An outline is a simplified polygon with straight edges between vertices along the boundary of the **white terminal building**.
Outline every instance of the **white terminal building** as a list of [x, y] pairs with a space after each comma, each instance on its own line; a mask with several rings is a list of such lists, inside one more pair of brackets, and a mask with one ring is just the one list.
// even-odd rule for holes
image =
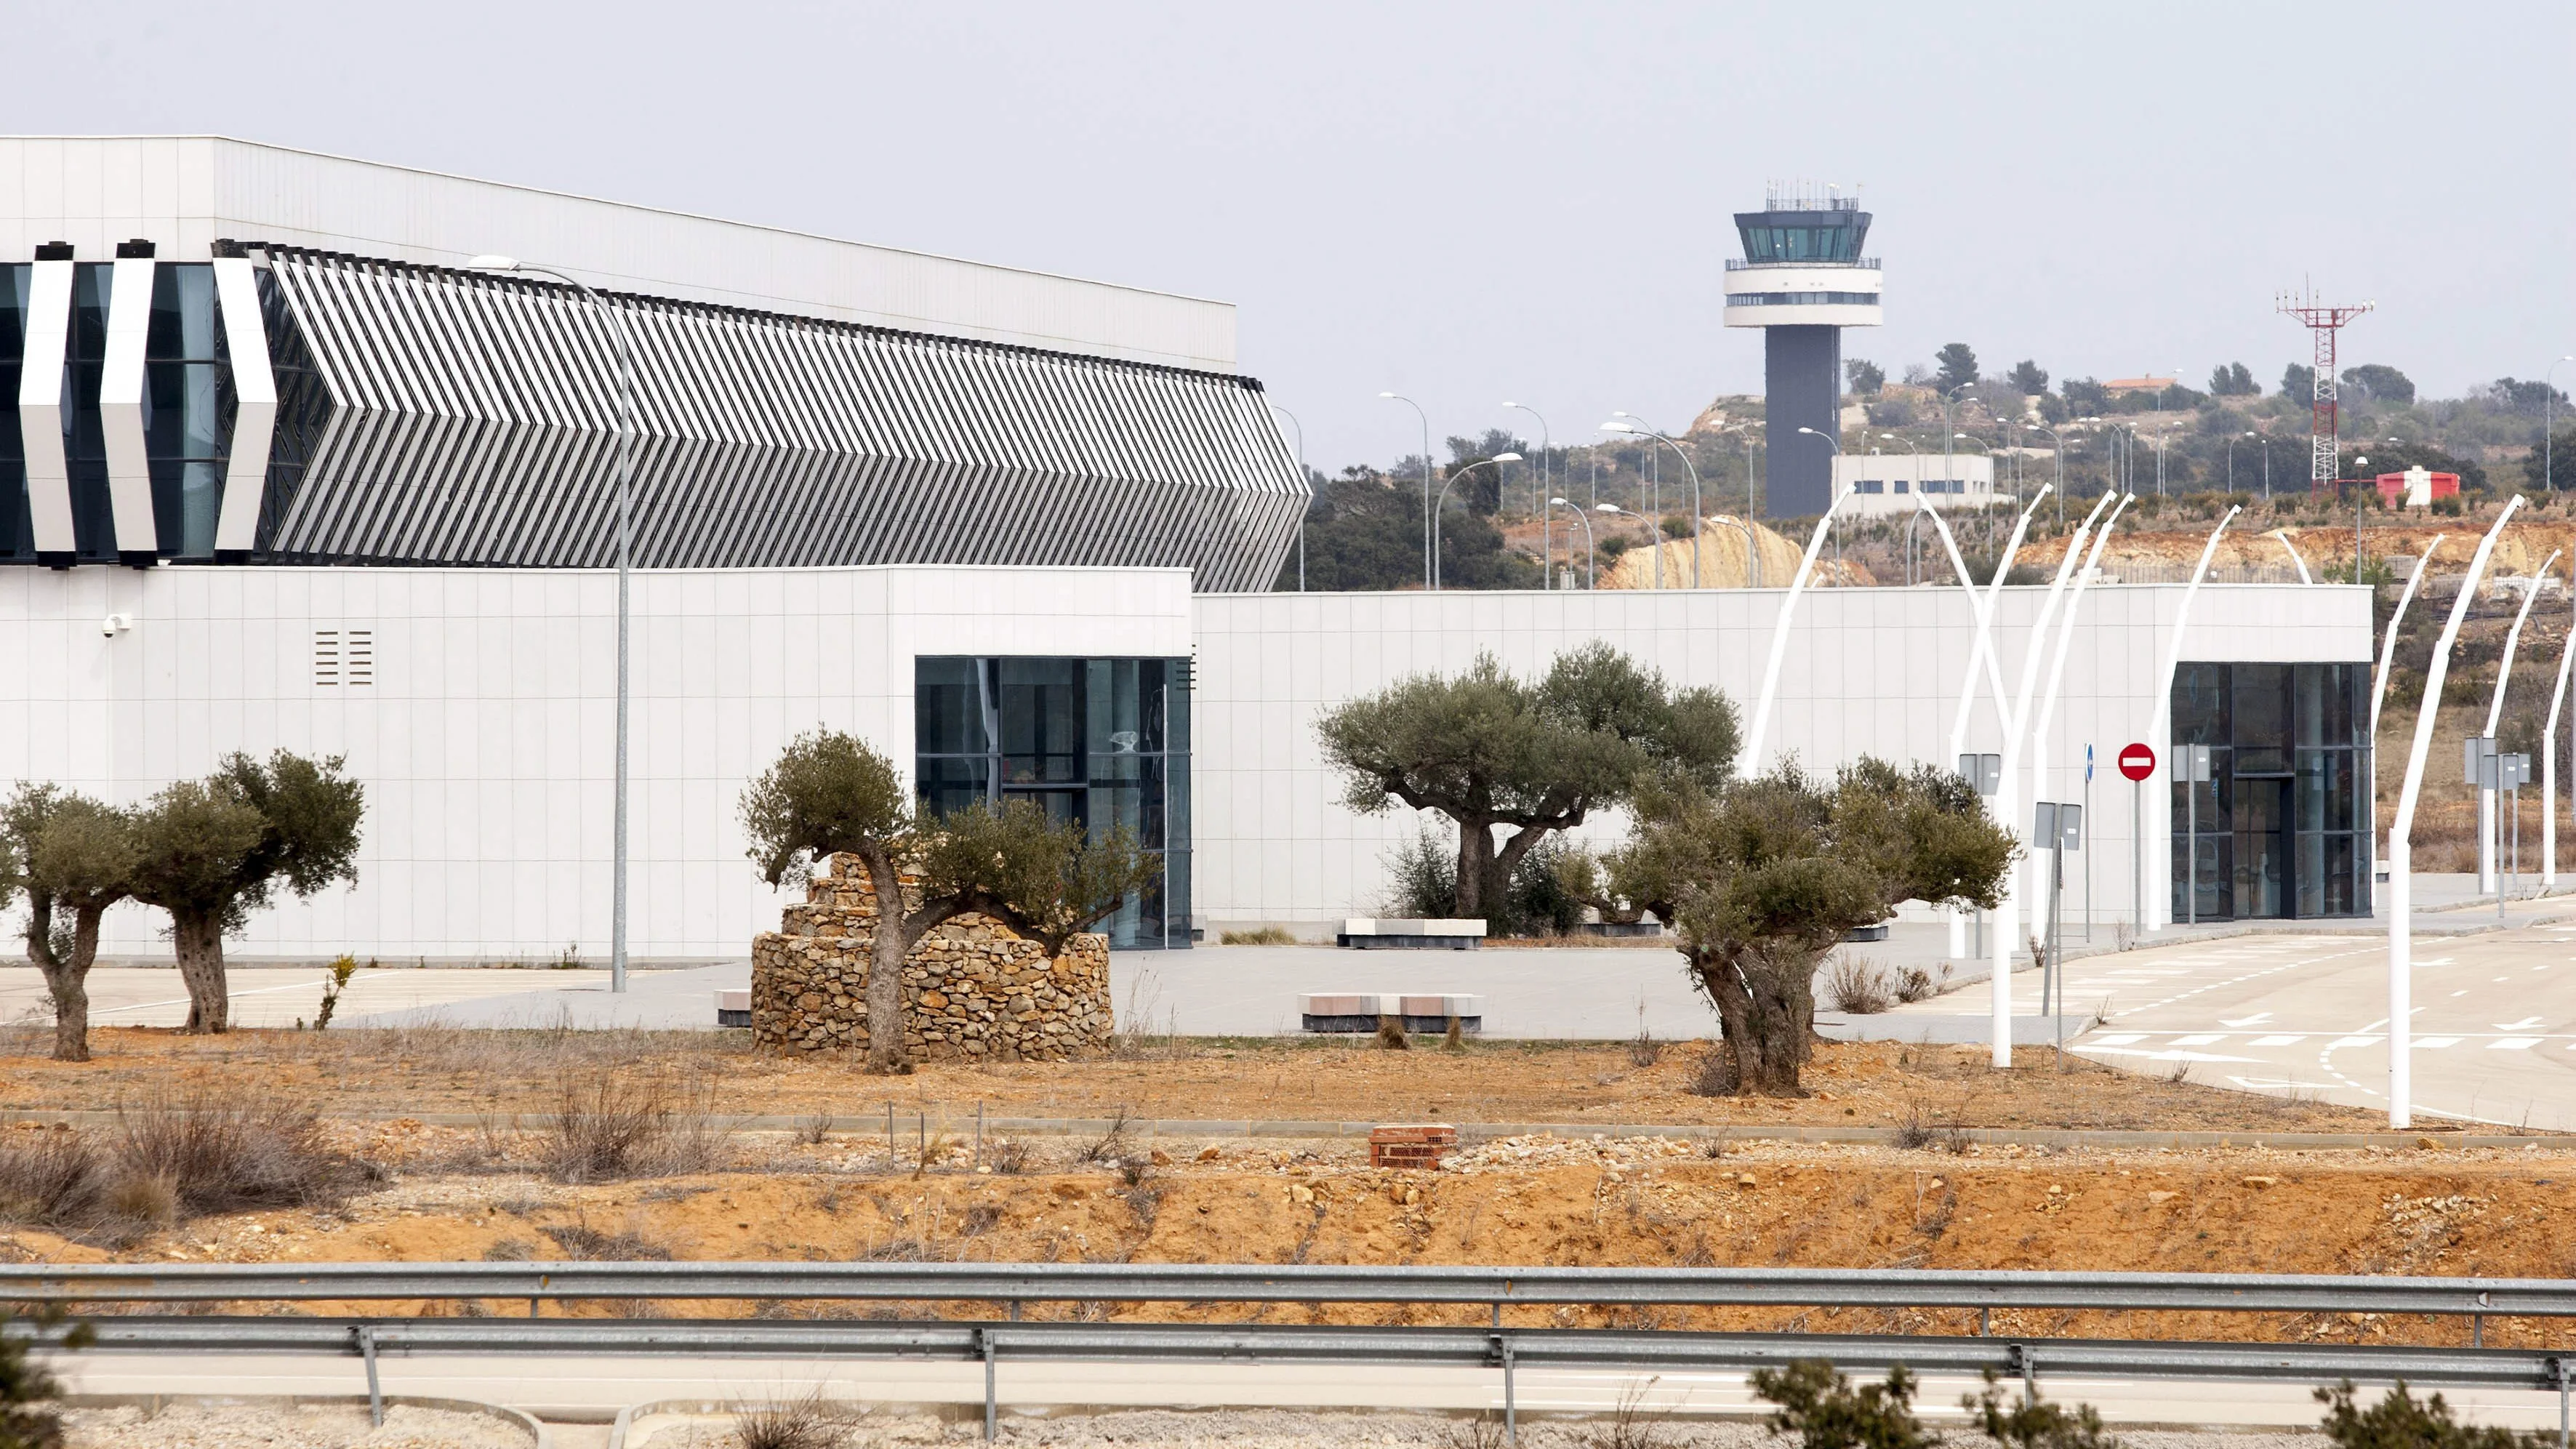
[[[1680, 684], [1722, 687], [1750, 714], [1786, 590], [1277, 593], [1303, 490], [1258, 382], [1237, 372], [1230, 305], [215, 138], [0, 138], [0, 780], [48, 780], [130, 804], [237, 751], [337, 754], [368, 794], [358, 883], [255, 913], [236, 959], [522, 960], [603, 956], [609, 935], [616, 601], [611, 507], [620, 337], [636, 355], [632, 952], [643, 963], [742, 959], [786, 899], [757, 882], [734, 816], [741, 789], [801, 729], [850, 729], [904, 765], [933, 804], [1018, 796], [1101, 828], [1125, 822], [1163, 859], [1162, 879], [1107, 924], [1116, 948], [1184, 947], [1198, 934], [1274, 923], [1314, 937], [1383, 903], [1391, 852], [1419, 822], [1346, 810], [1313, 734], [1321, 711], [1414, 673], [1463, 669], [1482, 651], [1527, 674], [1586, 640], [1608, 640]], [[2149, 916], [2178, 916], [2182, 851], [2197, 851], [2201, 918], [2367, 914], [2369, 591], [2346, 586], [2204, 585], [2166, 681], [2183, 586], [2095, 584], [2082, 598], [2054, 725], [2014, 796], [2090, 802], [2096, 915], [2126, 918], [2137, 830]], [[1824, 770], [1863, 754], [1944, 764], [1973, 634], [1968, 599], [1944, 587], [1811, 590], [1797, 599], [1766, 757]], [[2178, 785], [2129, 786], [2109, 762], [2154, 729], [2163, 702], [2176, 740], [2217, 747], [2190, 841]], [[2043, 590], [2004, 589], [1996, 629], [2006, 679], [2018, 679]], [[111, 955], [166, 959], [158, 914], [125, 906], [107, 916]], [[557, 268], [599, 293], [464, 266], [491, 253]], [[1979, 693], [1967, 748], [2000, 752], [2000, 712]]]
[[1834, 458], [1831, 482], [1838, 496], [1848, 493], [1838, 512], [1847, 515], [1911, 514], [1920, 504], [1936, 508], [1975, 509], [2013, 501], [2011, 494], [1996, 491], [1994, 459], [1984, 454], [1870, 454]]

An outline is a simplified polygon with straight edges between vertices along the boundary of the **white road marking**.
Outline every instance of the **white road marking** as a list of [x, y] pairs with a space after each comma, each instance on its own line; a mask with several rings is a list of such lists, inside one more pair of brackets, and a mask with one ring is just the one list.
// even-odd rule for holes
[[2177, 1037], [2172, 1044], [2177, 1047], [2203, 1046], [2214, 1044], [2225, 1039], [2225, 1033], [2203, 1033]]
[[2541, 1025], [2544, 1018], [2532, 1016], [2513, 1023], [2494, 1023], [2496, 1030], [2507, 1033], [2528, 1031]]
[[2095, 1037], [2092, 1045], [2131, 1045], [2146, 1039], [2147, 1033], [2118, 1033]]
[[2271, 1018], [2272, 1012], [2264, 1011], [2247, 1017], [2231, 1019], [2221, 1018], [2222, 1024], [2233, 1029], [2243, 1029], [2260, 1025]]
[[2458, 1044], [2462, 1038], [2454, 1036], [2448, 1037], [2428, 1037], [2417, 1039], [2413, 1044], [2418, 1049], [2430, 1050], [2447, 1048]]
[[2540, 1037], [2506, 1037], [2488, 1044], [2489, 1050], [2526, 1050], [2538, 1044]]
[[2374, 1035], [2358, 1035], [2340, 1038], [2329, 1044], [2326, 1050], [2331, 1051], [2336, 1049], [2360, 1047], [2378, 1044], [2384, 1038]]
[[2277, 1047], [2293, 1045], [2305, 1040], [2305, 1035], [2269, 1035], [2257, 1039], [2249, 1044], [2254, 1047]]

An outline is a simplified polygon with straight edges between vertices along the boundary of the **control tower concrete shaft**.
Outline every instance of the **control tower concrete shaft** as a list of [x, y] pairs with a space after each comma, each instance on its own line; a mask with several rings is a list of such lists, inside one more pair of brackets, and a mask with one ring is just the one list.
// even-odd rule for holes
[[1823, 512], [1831, 502], [1833, 449], [1826, 439], [1840, 440], [1841, 357], [1840, 332], [1843, 327], [1882, 325], [1879, 261], [1861, 254], [1872, 216], [1858, 210], [1858, 198], [1774, 186], [1762, 211], [1734, 214], [1745, 257], [1726, 261], [1724, 324], [1728, 326], [1765, 329], [1767, 511], [1774, 517], [1811, 516]]

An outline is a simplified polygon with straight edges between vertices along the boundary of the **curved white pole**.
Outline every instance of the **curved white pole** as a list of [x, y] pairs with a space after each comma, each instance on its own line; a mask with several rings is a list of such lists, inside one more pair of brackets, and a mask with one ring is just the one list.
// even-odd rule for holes
[[[2171, 687], [2178, 665], [2190, 609], [2223, 533], [2240, 509], [2232, 505], [2210, 536], [2179, 604], [2151, 705], [2150, 748], [2170, 756]], [[2171, 924], [2170, 828], [2147, 831], [2149, 899], [2146, 905], [2150, 930]], [[2168, 811], [2151, 812], [2155, 818], [2169, 819]], [[2164, 849], [2155, 847], [2158, 839], [2165, 841]]]
[[2541, 888], [2545, 894], [2556, 887], [2556, 784], [2557, 732], [2561, 707], [2569, 685], [2571, 665], [2576, 665], [2576, 627], [2571, 627], [2568, 640], [2562, 651], [2543, 735], [2543, 799]]
[[[1998, 658], [1990, 643], [1992, 607], [2013, 553], [2017, 551], [2021, 529], [2016, 529], [2014, 540], [1997, 571], [1995, 583], [1981, 594], [1966, 568], [1954, 536], [1938, 510], [1930, 506], [1919, 491], [1914, 495], [1919, 513], [1929, 516], [1950, 560], [1955, 576], [1968, 599], [1973, 623], [1971, 654], [1950, 739], [1947, 758], [1939, 763], [1953, 763], [1962, 755], [1981, 661], [1999, 720], [2008, 709]], [[1948, 959], [1967, 960], [1970, 912], [1963, 908], [1948, 913]], [[2026, 510], [2020, 523], [2025, 529], [2031, 512]], [[2044, 494], [2051, 485], [2043, 483], [2040, 490]]]
[[2063, 616], [2058, 626], [2056, 644], [2032, 737], [2031, 785], [2033, 802], [2044, 797], [2048, 790], [2049, 754], [2047, 744], [2081, 601], [2098, 570], [2098, 563], [2117, 520], [2135, 500], [2134, 495], [2124, 496], [2096, 533], [2083, 570], [2077, 574]]
[[1852, 493], [1848, 487], [1834, 498], [1819, 518], [1814, 533], [1781, 604], [1753, 720], [1743, 757], [1743, 776], [1758, 774], [1795, 604], [1807, 584], [1836, 510]]
[[[2115, 497], [2106, 491], [2070, 540], [2031, 631], [2015, 703], [2005, 723], [1998, 790], [1990, 805], [1996, 821], [2017, 839], [2026, 838], [2018, 823], [2026, 816], [2016, 808], [2013, 785], [2040, 665], [2060, 599], [2093, 524]], [[2006, 871], [2004, 896], [1996, 912], [1989, 954], [1993, 1063], [1998, 1069], [2011, 1066], [2010, 965], [2018, 926], [2023, 871], [2033, 860], [2026, 851]]]
[[2474, 598], [2478, 584], [2502, 530], [2525, 500], [2518, 493], [2509, 501], [2475, 551], [2449, 617], [2433, 651], [2397, 809], [2390, 830], [2388, 1033], [2390, 1126], [2395, 1130], [2411, 1126], [2411, 830], [2451, 651]]
[[[1992, 646], [1992, 621], [2003, 584], [2033, 516], [2052, 485], [2043, 483], [2018, 519], [1979, 604], [1971, 660], [1954, 718], [1950, 750], [1953, 762], [1964, 749], [1980, 665], [1989, 678], [1999, 720], [2007, 710], [1997, 653]], [[1962, 581], [1968, 576], [1945, 526], [1940, 529]]]
[[2437, 534], [2417, 564], [2406, 584], [2386, 629], [2382, 644], [2371, 697], [2368, 733], [2364, 736], [2374, 750], [2377, 730], [2385, 695], [2400, 623], [2428, 570], [2432, 558], [2447, 535]]
[[2276, 529], [2269, 535], [2277, 540], [2289, 554], [2303, 585], [2312, 585], [2314, 581], [2302, 557], [2289, 537], [2285, 529]]
[[[2555, 549], [2535, 573], [2508, 634], [2491, 697], [2491, 705], [2484, 732], [2489, 738], [2496, 735], [2522, 628], [2538, 596], [2538, 584], [2560, 555]], [[2502, 890], [2500, 791], [2479, 791], [2479, 858], [2481, 891]]]

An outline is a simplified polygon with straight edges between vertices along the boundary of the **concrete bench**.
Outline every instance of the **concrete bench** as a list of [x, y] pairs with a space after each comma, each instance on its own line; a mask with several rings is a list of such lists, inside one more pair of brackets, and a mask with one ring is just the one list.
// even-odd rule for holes
[[1336, 938], [1337, 946], [1354, 949], [1439, 949], [1466, 950], [1479, 949], [1486, 935], [1486, 922], [1481, 919], [1436, 919], [1347, 918]]
[[751, 991], [747, 988], [734, 989], [719, 989], [714, 992], [717, 1024], [720, 1028], [748, 1028], [752, 1025], [751, 1014]]
[[1299, 997], [1303, 1031], [1319, 1033], [1374, 1033], [1384, 1017], [1400, 1017], [1408, 1033], [1445, 1033], [1450, 1018], [1456, 1018], [1465, 1034], [1481, 1034], [1483, 997], [1476, 994], [1311, 993]]

